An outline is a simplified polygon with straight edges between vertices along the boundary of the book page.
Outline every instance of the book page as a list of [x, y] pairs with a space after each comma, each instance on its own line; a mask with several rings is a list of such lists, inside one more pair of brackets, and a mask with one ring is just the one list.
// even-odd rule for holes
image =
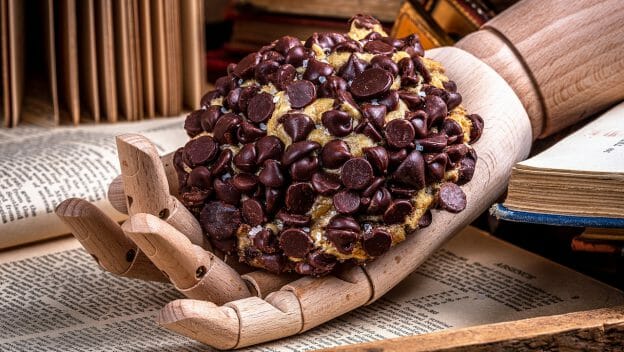
[[[469, 227], [460, 233], [422, 265], [419, 269], [377, 302], [361, 308], [302, 334], [275, 342], [248, 348], [243, 351], [301, 351], [469, 326], [620, 305], [624, 303], [624, 293]], [[36, 350], [41, 351], [120, 351], [141, 350], [164, 351], [212, 351], [209, 347], [159, 327], [153, 322], [157, 312], [165, 303], [182, 297], [171, 285], [119, 278], [99, 269], [92, 258], [70, 237], [0, 254], [0, 351]], [[47, 251], [56, 253], [28, 258], [36, 253], [41, 254]]]
[[545, 151], [531, 158], [519, 163], [516, 167], [562, 170], [570, 170], [575, 172], [600, 173], [624, 173], [624, 103], [620, 103], [596, 119], [592, 121], [579, 130], [563, 139]]
[[188, 138], [183, 128], [184, 116], [171, 119], [159, 119], [137, 123], [123, 123], [111, 125], [58, 128], [53, 130], [31, 126], [25, 126], [7, 130], [0, 130], [0, 249], [37, 240], [69, 233], [68, 228], [54, 215], [54, 210], [59, 203], [68, 198], [73, 197], [85, 198], [94, 203], [115, 220], [121, 220], [125, 217], [112, 208], [106, 198], [109, 183], [120, 173], [115, 141], [115, 135], [134, 132], [143, 134], [155, 143], [161, 154], [166, 154], [184, 145]]

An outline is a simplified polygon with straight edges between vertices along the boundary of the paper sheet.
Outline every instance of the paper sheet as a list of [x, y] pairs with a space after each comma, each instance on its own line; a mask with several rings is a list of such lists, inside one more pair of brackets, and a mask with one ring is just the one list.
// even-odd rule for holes
[[[380, 339], [531, 317], [607, 307], [624, 304], [624, 296], [622, 292], [494, 238], [473, 228], [467, 228], [436, 253], [414, 273], [380, 300], [297, 336], [250, 348], [245, 351], [301, 351]], [[0, 254], [0, 351], [37, 351], [211, 351], [209, 347], [172, 333], [157, 326], [153, 319], [157, 311], [168, 302], [182, 296], [169, 285], [137, 281], [117, 277], [101, 271], [83, 249], [58, 250], [80, 247], [75, 240], [66, 238]], [[57, 253], [23, 259], [46, 250]]]

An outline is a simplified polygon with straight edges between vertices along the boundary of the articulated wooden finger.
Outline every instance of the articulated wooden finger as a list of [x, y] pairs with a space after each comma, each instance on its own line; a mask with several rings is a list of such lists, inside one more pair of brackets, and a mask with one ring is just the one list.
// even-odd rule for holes
[[166, 171], [154, 145], [146, 138], [137, 134], [125, 134], [116, 137], [119, 158], [127, 204], [128, 214], [132, 215], [140, 213], [152, 214], [164, 220], [186, 235], [193, 243], [206, 248], [211, 248], [196, 218], [182, 205], [178, 199], [171, 195]]
[[253, 271], [240, 276], [245, 280], [253, 295], [261, 298], [265, 298], [269, 294], [280, 289], [285, 285], [299, 278], [300, 275], [283, 273], [279, 275], [261, 270]]
[[190, 298], [206, 300], [220, 304], [251, 296], [249, 289], [238, 273], [213, 254], [194, 244], [182, 233], [164, 221], [150, 214], [135, 214], [121, 226], [123, 230], [139, 247], [157, 267], [165, 273], [178, 290]]
[[81, 243], [87, 252], [91, 254], [103, 269], [110, 272], [121, 276], [156, 281], [168, 281], [166, 277], [150, 262], [131, 240], [127, 238], [117, 223], [111, 219], [94, 205], [84, 199], [70, 198], [59, 204], [55, 211], [61, 220], [70, 227], [73, 234]]
[[[107, 194], [107, 197], [112, 206], [118, 211], [124, 214], [128, 214], [127, 199], [124, 191], [123, 176], [119, 175], [110, 183]], [[169, 188], [169, 193], [172, 195], [177, 197], [179, 192], [179, 187], [177, 175], [173, 162], [174, 153], [170, 153], [161, 157], [161, 159], [165, 172]]]

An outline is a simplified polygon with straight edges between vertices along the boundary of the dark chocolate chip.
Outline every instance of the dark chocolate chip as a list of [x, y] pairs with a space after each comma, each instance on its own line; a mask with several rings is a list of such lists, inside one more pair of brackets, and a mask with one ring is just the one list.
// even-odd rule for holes
[[418, 228], [423, 228], [427, 227], [431, 224], [432, 220], [432, 214], [430, 210], [428, 209], [420, 218], [418, 222]]
[[219, 240], [213, 239], [211, 239], [211, 243], [214, 249], [216, 249], [222, 252], [227, 254], [231, 254], [235, 253], [236, 249], [236, 245], [237, 241], [236, 238], [228, 238], [226, 239]]
[[290, 84], [286, 87], [286, 92], [290, 101], [291, 107], [298, 109], [306, 106], [315, 100], [316, 93], [316, 89], [313, 83], [307, 80], [300, 80], [294, 82]]
[[223, 76], [219, 78], [215, 81], [215, 87], [216, 91], [218, 91], [221, 96], [226, 96], [231, 90], [235, 89], [237, 85], [236, 84], [237, 78], [232, 75], [226, 75], [228, 76]]
[[377, 190], [378, 189], [382, 186], [383, 186], [385, 182], [385, 178], [383, 177], [377, 177], [371, 183], [362, 193], [363, 198], [364, 197], [370, 197], [374, 195]]
[[466, 196], [462, 189], [458, 185], [448, 182], [441, 185], [438, 195], [438, 207], [439, 207], [453, 213], [458, 213], [465, 209], [466, 205]]
[[353, 250], [358, 239], [358, 234], [350, 231], [330, 229], [325, 232], [326, 238], [336, 247], [337, 251], [343, 254], [352, 254]]
[[282, 37], [276, 41], [274, 50], [284, 55], [287, 55], [288, 51], [293, 48], [299, 46], [301, 46], [301, 42], [298, 38], [291, 36], [284, 36]]
[[298, 160], [291, 164], [289, 169], [291, 177], [294, 181], [306, 181], [310, 180], [312, 176], [317, 170], [319, 166], [318, 158], [315, 156], [308, 156]]
[[241, 88], [237, 88], [232, 90], [231, 90], [226, 97], [224, 101], [224, 105], [225, 107], [230, 109], [235, 112], [240, 112], [239, 107], [238, 105], [241, 92]]
[[395, 171], [392, 176], [393, 179], [405, 185], [410, 186], [418, 190], [425, 186], [425, 163], [421, 153], [415, 149], [404, 159]]
[[392, 200], [391, 194], [387, 188], [381, 186], [375, 193], [371, 198], [371, 200], [366, 213], [373, 214], [381, 214], [387, 209], [390, 204]]
[[402, 162], [407, 158], [408, 152], [406, 149], [401, 149], [397, 150], [389, 150], [388, 153], [389, 165], [389, 169], [393, 169], [397, 168], [400, 164]]
[[213, 132], [214, 139], [218, 142], [222, 144], [236, 144], [237, 129], [241, 121], [240, 117], [233, 113], [226, 113], [219, 118], [215, 124]]
[[274, 61], [280, 63], [278, 64], [283, 64], [285, 59], [283, 55], [278, 52], [273, 50], [270, 50], [263, 53], [262, 54], [262, 61]]
[[217, 121], [222, 114], [219, 106], [211, 106], [206, 108], [206, 109], [201, 115], [201, 125], [203, 130], [207, 132], [212, 132], [213, 129]]
[[320, 85], [318, 93], [319, 97], [338, 98], [339, 92], [343, 92], [347, 90], [348, 86], [346, 81], [342, 78], [338, 76], [330, 76]]
[[407, 147], [413, 144], [415, 136], [415, 131], [413, 125], [409, 121], [402, 119], [395, 119], [386, 124], [385, 129], [385, 133], [387, 141], [390, 146], [398, 149]]
[[264, 212], [261, 204], [257, 200], [249, 198], [242, 202], [241, 207], [242, 216], [246, 223], [252, 226], [256, 226], [262, 224], [265, 220]]
[[309, 49], [301, 45], [297, 46], [291, 48], [286, 55], [285, 60], [286, 63], [298, 67], [303, 65], [304, 60], [308, 60], [314, 56], [313, 52]]
[[431, 75], [424, 64], [420, 56], [412, 56], [412, 59], [415, 67], [415, 71], [417, 71], [423, 78], [423, 82], [426, 83], [430, 83], [431, 81]]
[[282, 116], [283, 122], [283, 126], [285, 131], [291, 138], [293, 142], [297, 142], [306, 139], [308, 135], [315, 127], [315, 125], [311, 118], [306, 115], [302, 113], [289, 113]]
[[342, 137], [346, 136], [351, 133], [353, 128], [351, 118], [348, 113], [340, 110], [328, 110], [322, 114], [322, 123], [327, 129], [331, 135], [338, 137]]
[[219, 176], [228, 171], [230, 171], [230, 163], [233, 158], [233, 152], [229, 149], [222, 150], [217, 159], [212, 165], [210, 170], [212, 175], [216, 177]]
[[288, 146], [282, 156], [282, 165], [288, 166], [294, 162], [308, 155], [322, 146], [319, 143], [311, 141], [306, 140], [294, 143]]
[[371, 164], [364, 158], [359, 157], [350, 159], [342, 166], [341, 173], [341, 181], [348, 189], [360, 190], [365, 188], [373, 181], [374, 175]]
[[273, 102], [273, 98], [271, 94], [264, 92], [256, 95], [249, 101], [247, 109], [247, 116], [250, 121], [257, 123], [264, 122], [268, 120], [271, 116], [274, 110], [275, 105]]
[[286, 256], [297, 258], [304, 258], [313, 248], [313, 244], [312, 240], [309, 235], [300, 229], [294, 228], [290, 228], [283, 231], [280, 235], [279, 244], [283, 251]]
[[211, 238], [219, 240], [229, 238], [235, 235], [236, 232], [241, 223], [241, 218], [239, 210], [235, 206], [219, 201], [211, 201], [205, 205], [200, 214], [200, 222], [204, 231], [208, 233]]
[[298, 183], [294, 183], [289, 186], [286, 192], [286, 196], [285, 200], [286, 206], [288, 211], [297, 214], [304, 214], [311, 209], [315, 199], [314, 191], [312, 187], [309, 183], [304, 183], [300, 182]]
[[258, 164], [262, 164], [265, 160], [270, 159], [280, 159], [282, 155], [284, 149], [284, 145], [280, 139], [274, 136], [265, 136], [260, 139], [256, 142], [257, 162]]
[[457, 183], [461, 185], [466, 183], [470, 181], [474, 174], [476, 164], [476, 160], [467, 155], [459, 162], [458, 173], [459, 175]]
[[378, 103], [386, 106], [388, 111], [392, 111], [395, 110], [398, 104], [399, 100], [399, 95], [397, 91], [395, 90], [391, 90], [385, 95], [378, 99]]
[[408, 36], [400, 39], [404, 42], [405, 46], [401, 49], [405, 51], [406, 51], [412, 56], [416, 55], [420, 56], [424, 56], [424, 50], [417, 34], [411, 34]]
[[211, 190], [202, 190], [193, 186], [190, 191], [181, 192], [181, 200], [183, 204], [193, 212], [200, 212], [201, 208], [205, 203], [206, 199], [211, 195]]
[[447, 145], [448, 141], [448, 137], [444, 134], [433, 134], [425, 138], [416, 140], [416, 144], [422, 147], [423, 152], [439, 152], [443, 150]]
[[334, 72], [333, 66], [327, 63], [313, 59], [308, 60], [308, 65], [302, 77], [302, 79], [321, 84], [321, 76], [324, 80]]
[[192, 138], [204, 131], [201, 124], [201, 115], [206, 111], [200, 108], [200, 110], [196, 110], [190, 113], [186, 118], [184, 124], [184, 128], [186, 131], [188, 136]]
[[199, 188], [204, 189], [210, 188], [212, 184], [212, 176], [208, 168], [204, 166], [198, 166], [191, 171], [188, 176], [187, 185], [197, 187]]
[[415, 72], [415, 69], [413, 61], [409, 58], [405, 57], [398, 62], [398, 66], [399, 72], [400, 73], [402, 77], [407, 76], [413, 76]]
[[363, 151], [367, 160], [368, 160], [378, 174], [383, 174], [387, 171], [389, 164], [389, 158], [387, 150], [381, 146], [373, 146], [375, 147], [364, 148]]
[[393, 81], [392, 75], [388, 72], [380, 68], [370, 68], [356, 76], [351, 84], [350, 91], [356, 98], [363, 99], [368, 99], [381, 96], [388, 92]]
[[238, 107], [240, 111], [246, 114], [248, 111], [248, 106], [251, 99], [256, 95], [259, 90], [260, 89], [256, 86], [250, 86], [241, 89], [238, 101]]
[[204, 164], [213, 160], [216, 156], [218, 151], [219, 145], [215, 142], [213, 138], [209, 136], [202, 136], [198, 138], [190, 141], [185, 145], [184, 150], [184, 160], [189, 162], [189, 166], [193, 167]]
[[223, 181], [217, 178], [213, 181], [213, 186], [216, 195], [218, 199], [224, 202], [232, 205], [236, 205], [239, 203], [241, 192], [233, 186], [230, 179]]
[[412, 92], [404, 91], [400, 91], [398, 92], [400, 100], [403, 100], [410, 110], [417, 110], [422, 108], [424, 104], [423, 105], [424, 101], [422, 98], [419, 94]]
[[374, 54], [390, 55], [391, 54], [395, 51], [394, 47], [380, 40], [373, 40], [371, 41], [370, 41], [364, 45], [364, 50], [367, 52]]
[[[443, 121], [441, 132], [448, 136], [448, 144], [452, 144], [456, 142], [461, 144], [463, 141], [463, 130], [461, 126], [458, 122], [450, 118], [448, 118]], [[460, 139], [458, 142], [458, 138]]]
[[381, 134], [373, 124], [373, 123], [366, 121], [361, 121], [355, 129], [355, 132], [363, 134], [371, 139], [376, 142], [378, 142], [382, 140], [382, 136]]
[[[349, 25], [353, 25], [358, 28], [373, 29], [375, 25], [380, 25], [379, 21], [373, 17], [369, 15], [358, 14], [354, 16], [349, 20]], [[375, 33], [377, 32], [372, 32]]]
[[456, 144], [446, 147], [444, 151], [447, 153], [449, 160], [453, 163], [460, 161], [468, 152], [469, 148], [465, 144], [461, 143], [460, 144]]
[[448, 95], [448, 99], [446, 100], [447, 106], [448, 111], [452, 110], [461, 104], [462, 100], [462, 96], [458, 93], [449, 93]]
[[359, 209], [360, 205], [360, 196], [356, 193], [348, 190], [344, 190], [337, 193], [333, 196], [333, 204], [336, 209], [339, 213], [346, 214], [350, 214], [354, 213]]
[[415, 134], [416, 138], [423, 138], [427, 136], [428, 132], [427, 121], [427, 115], [423, 110], [419, 110], [414, 112], [406, 112], [406, 119], [410, 120], [415, 130]]
[[345, 64], [339, 69], [338, 74], [342, 78], [347, 81], [352, 81], [356, 77], [365, 71], [368, 66], [368, 63], [359, 58], [355, 54], [351, 54], [349, 58]]
[[444, 153], [437, 154], [426, 154], [425, 159], [427, 165], [428, 175], [430, 177], [435, 181], [439, 181], [443, 179], [445, 175], [446, 168], [448, 161], [448, 156]]
[[280, 169], [280, 165], [278, 161], [269, 159], [264, 162], [264, 168], [260, 172], [258, 176], [259, 181], [264, 185], [268, 187], [274, 188], [278, 188], [282, 186], [284, 182], [284, 178], [282, 173]]
[[359, 42], [352, 39], [347, 39], [346, 41], [336, 44], [332, 49], [333, 52], [362, 52], [362, 46]]
[[484, 126], [484, 122], [480, 115], [476, 114], [472, 114], [467, 116], [467, 117], [471, 122], [472, 128], [471, 126], [470, 135], [470, 144], [474, 143], [479, 140], [482, 134]]
[[[383, 69], [387, 71], [394, 77], [400, 71], [397, 65], [390, 57], [382, 55], [376, 55], [371, 61], [371, 67], [377, 67]], [[367, 46], [372, 43], [374, 42], [368, 42]]]
[[372, 232], [365, 234], [363, 238], [362, 245], [367, 254], [371, 256], [376, 257], [381, 255], [389, 250], [391, 246], [392, 242], [392, 237], [389, 232], [383, 229], [379, 228], [375, 228]]
[[264, 254], [255, 259], [261, 267], [270, 272], [277, 274], [281, 273], [283, 271], [286, 264], [285, 259], [282, 255], [278, 254]]
[[315, 191], [320, 194], [324, 196], [329, 196], [335, 193], [341, 188], [341, 184], [338, 175], [320, 171], [313, 174], [311, 180], [312, 185]]
[[263, 252], [268, 254], [272, 254], [276, 252], [278, 248], [278, 242], [277, 238], [271, 229], [264, 228], [254, 236], [252, 241], [254, 246]]
[[272, 214], [277, 211], [280, 205], [280, 201], [283, 195], [280, 189], [267, 187], [265, 189], [265, 209], [268, 214]]
[[416, 195], [417, 191], [413, 189], [399, 186], [397, 185], [392, 185], [388, 188], [393, 197], [400, 198], [409, 199]]
[[236, 155], [233, 160], [233, 164], [239, 169], [243, 171], [250, 172], [255, 172], [256, 168], [256, 160], [257, 156], [256, 149], [253, 143], [249, 143], [244, 145]]
[[237, 77], [243, 79], [252, 77], [256, 66], [260, 62], [261, 58], [261, 54], [255, 52], [248, 55], [239, 62], [236, 66], [232, 72], [233, 75]]
[[427, 95], [424, 100], [425, 104], [424, 111], [427, 113], [428, 125], [429, 128], [434, 125], [439, 121], [444, 120], [446, 117], [448, 112], [446, 104], [443, 99], [437, 96], [433, 95]]
[[383, 221], [387, 224], [402, 223], [407, 215], [411, 213], [413, 208], [411, 204], [408, 200], [399, 199], [392, 202], [388, 208], [384, 213], [383, 217]]
[[311, 253], [307, 256], [308, 263], [315, 268], [315, 274], [320, 275], [328, 273], [332, 271], [337, 263], [337, 259], [333, 256], [325, 253], [321, 250], [318, 250]]
[[373, 123], [375, 127], [380, 129], [384, 127], [385, 123], [385, 117], [387, 113], [387, 107], [384, 105], [375, 105], [368, 103], [364, 103], [366, 104], [362, 104], [362, 114], [365, 119]]
[[296, 76], [296, 71], [295, 67], [289, 64], [287, 64], [280, 67], [276, 72], [272, 81], [271, 82], [280, 90], [285, 90], [287, 86], [291, 84], [294, 80]]
[[328, 229], [335, 229], [351, 231], [357, 233], [361, 231], [360, 225], [358, 223], [355, 219], [349, 216], [339, 215], [335, 215], [337, 216], [332, 217], [329, 222], [327, 226]]
[[233, 186], [238, 190], [243, 193], [249, 193], [255, 191], [258, 184], [258, 178], [256, 175], [248, 173], [238, 173], [232, 177], [231, 182], [232, 186]]
[[304, 275], [314, 275], [314, 267], [307, 263], [302, 261], [296, 263], [294, 269], [297, 274]]
[[212, 100], [216, 99], [222, 96], [217, 90], [213, 90], [208, 92], [201, 98], [200, 102], [200, 106], [204, 108], [211, 106], [211, 104]]
[[242, 143], [251, 143], [266, 135], [266, 131], [264, 131], [257, 127], [253, 124], [246, 121], [242, 121], [237, 132], [237, 136], [238, 140]]
[[329, 142], [324, 145], [321, 151], [321, 159], [323, 166], [329, 169], [334, 169], [338, 168], [344, 164], [350, 157], [351, 159], [351, 154], [347, 143], [338, 139], [336, 139]]
[[287, 226], [291, 226], [300, 227], [309, 226], [311, 222], [311, 216], [307, 215], [293, 214], [287, 212], [283, 210], [281, 210], [276, 214], [276, 218], [283, 222]]

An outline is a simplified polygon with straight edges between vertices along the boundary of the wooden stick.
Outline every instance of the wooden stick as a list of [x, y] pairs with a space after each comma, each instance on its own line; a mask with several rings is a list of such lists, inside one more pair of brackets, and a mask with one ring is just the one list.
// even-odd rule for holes
[[131, 240], [127, 238], [117, 223], [111, 219], [94, 205], [84, 199], [71, 198], [64, 201], [56, 208], [55, 212], [62, 221], [69, 226], [73, 234], [80, 242], [87, 252], [91, 254], [99, 265], [105, 270], [120, 276], [151, 281], [159, 281], [168, 282], [167, 278], [153, 265]]
[[191, 242], [204, 248], [211, 248], [205, 236], [198, 221], [170, 192], [167, 176], [161, 160], [154, 145], [146, 138], [137, 134], [125, 134], [116, 137], [119, 158], [123, 180], [124, 192], [126, 196], [128, 213], [132, 215], [140, 213], [147, 213], [157, 216], [170, 224], [188, 237]]
[[535, 318], [443, 331], [420, 335], [402, 337], [348, 346], [336, 347], [320, 351], [358, 352], [381, 351], [444, 351], [448, 352], [455, 351], [527, 351], [540, 350], [555, 351], [559, 350], [580, 351], [614, 351], [624, 349], [624, 305], [613, 308], [608, 308]]
[[182, 233], [166, 222], [157, 217], [150, 214], [135, 214], [121, 226], [127, 236], [134, 241], [153, 263], [168, 277], [178, 290], [190, 298], [205, 300], [220, 304], [251, 296], [246, 284], [234, 270], [213, 254], [194, 244]]

